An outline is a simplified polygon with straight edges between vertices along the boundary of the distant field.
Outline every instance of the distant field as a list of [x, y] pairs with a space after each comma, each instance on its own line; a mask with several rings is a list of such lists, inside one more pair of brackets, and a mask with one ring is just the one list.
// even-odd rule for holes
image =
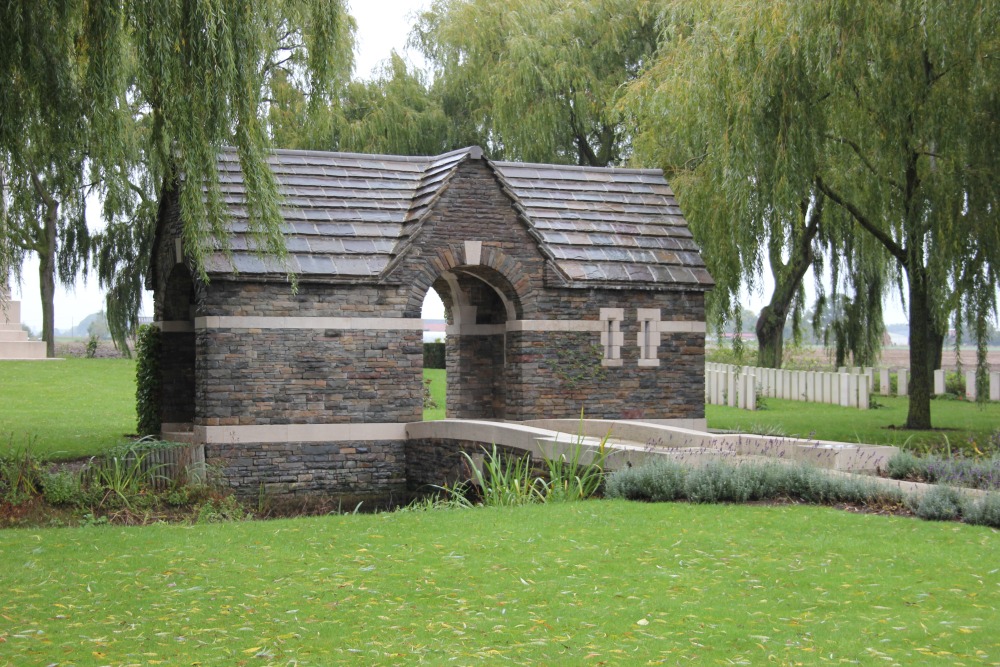
[[638, 665], [995, 664], [1000, 658], [1000, 532], [979, 527], [844, 512], [828, 508], [635, 503], [623, 501], [590, 501], [530, 506], [328, 517], [210, 525], [7, 530], [0, 541], [0, 561], [6, 564], [0, 596], [0, 665], [494, 665]]
[[96, 454], [123, 441], [125, 435], [136, 433], [135, 398], [135, 361], [126, 359], [93, 359], [67, 358], [63, 360], [41, 361], [0, 361], [0, 446], [5, 448], [29, 445], [35, 453], [57, 459], [69, 459]]

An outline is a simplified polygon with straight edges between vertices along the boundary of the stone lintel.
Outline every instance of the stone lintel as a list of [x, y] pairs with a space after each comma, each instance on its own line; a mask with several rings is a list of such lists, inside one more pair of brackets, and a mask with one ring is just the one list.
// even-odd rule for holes
[[392, 440], [406, 440], [406, 423], [357, 423], [355, 424], [298, 424], [276, 425], [214, 426], [194, 426], [194, 440], [198, 442], [212, 444], [311, 442], [338, 442]]
[[279, 317], [257, 316], [207, 316], [195, 318], [194, 328], [199, 330], [214, 329], [286, 329], [323, 330], [327, 329], [342, 330], [371, 330], [390, 331], [394, 330], [419, 331], [423, 329], [422, 319], [412, 318], [350, 317]]

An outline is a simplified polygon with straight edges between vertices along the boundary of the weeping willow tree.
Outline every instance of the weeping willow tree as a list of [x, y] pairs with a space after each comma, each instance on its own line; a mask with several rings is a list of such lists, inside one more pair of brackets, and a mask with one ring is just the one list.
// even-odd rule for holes
[[219, 239], [225, 239], [225, 213], [216, 172], [216, 157], [222, 144], [233, 144], [237, 149], [248, 193], [247, 204], [252, 237], [259, 252], [285, 257], [276, 183], [265, 161], [270, 146], [264, 125], [268, 86], [278, 68], [299, 76], [315, 105], [331, 98], [337, 81], [350, 69], [353, 25], [342, 0], [267, 0], [253, 4], [231, 0], [69, 0], [57, 3], [5, 3], [0, 10], [0, 147], [7, 203], [3, 221], [2, 275], [19, 271], [23, 245], [33, 224], [42, 229], [46, 251], [55, 247], [64, 279], [76, 274], [88, 252], [82, 217], [82, 188], [93, 182], [103, 191], [109, 226], [101, 236], [98, 262], [102, 283], [110, 287], [108, 311], [116, 338], [134, 326], [144, 265], [143, 244], [149, 240], [154, 208], [149, 202], [162, 183], [173, 188], [181, 178], [204, 186], [181, 189], [184, 251], [205, 280], [204, 259]]
[[[904, 289], [910, 317], [910, 397], [907, 428], [930, 428], [930, 384], [933, 335], [961, 308], [978, 333], [996, 313], [1000, 228], [996, 217], [1000, 180], [998, 145], [1000, 120], [996, 81], [1000, 80], [1000, 2], [977, 0], [957, 4], [938, 0], [896, 0], [874, 3], [850, 0], [816, 3], [803, 0], [697, 3], [680, 0], [669, 4], [672, 27], [654, 64], [635, 90], [639, 120], [662, 129], [662, 140], [646, 134], [638, 141], [650, 147], [667, 146], [672, 164], [687, 165], [693, 173], [705, 162], [720, 161], [697, 196], [705, 198], [712, 187], [743, 202], [731, 210], [731, 233], [742, 255], [727, 258], [724, 241], [716, 281], [736, 281], [756, 260], [741, 244], [757, 247], [768, 235], [767, 228], [736, 213], [757, 210], [761, 221], [776, 219], [753, 199], [755, 191], [788, 207], [811, 188], [828, 200], [825, 210], [835, 209], [852, 220], [853, 233], [869, 235], [892, 260], [891, 273]], [[698, 110], [714, 118], [710, 105], [723, 105], [722, 117], [736, 121], [745, 113], [748, 122], [717, 123], [713, 130], [690, 138], [684, 126]], [[878, 302], [859, 272], [851, 277], [863, 301]], [[751, 80], [751, 87], [726, 85], [732, 80]], [[705, 209], [689, 200], [688, 215]], [[979, 373], [985, 375], [985, 356], [979, 355]], [[841, 240], [841, 256], [850, 255]]]
[[[858, 253], [871, 247], [853, 243], [845, 215], [828, 202], [818, 183], [823, 155], [811, 153], [811, 128], [798, 128], [794, 118], [822, 104], [824, 91], [808, 70], [796, 66], [795, 45], [785, 38], [789, 19], [769, 3], [669, 2], [662, 19], [666, 29], [655, 59], [631, 86], [622, 109], [639, 127], [635, 141], [636, 161], [661, 166], [676, 190], [717, 285], [708, 305], [718, 326], [740, 315], [740, 291], [753, 292], [773, 284], [769, 303], [763, 307], [756, 323], [759, 366], [779, 368], [783, 361], [784, 329], [790, 317], [794, 337], [799, 338], [805, 301], [804, 278], [814, 268], [818, 298], [817, 323], [821, 319], [826, 301], [823, 268], [827, 263], [835, 274], [843, 265], [866, 265], [864, 293], [876, 284], [881, 291], [886, 257], [876, 249], [874, 262]], [[880, 336], [847, 336], [870, 318], [843, 318], [852, 312], [840, 310], [834, 332], [840, 353], [868, 361]], [[833, 280], [834, 290], [854, 292], [858, 273], [849, 270], [846, 281]]]
[[487, 0], [438, 0], [420, 16], [411, 38], [432, 66], [435, 86], [446, 114], [467, 124], [463, 134], [483, 136], [493, 157], [599, 166], [621, 163], [629, 153], [630, 130], [615, 113], [614, 105], [621, 86], [635, 76], [655, 45], [656, 31], [651, 2], [630, 0], [514, 0], [502, 4]]
[[270, 107], [269, 122], [274, 144], [278, 147], [405, 155], [433, 155], [476, 143], [475, 138], [455, 134], [456, 125], [445, 114], [439, 99], [419, 70], [409, 68], [399, 55], [393, 52], [368, 81], [353, 81], [343, 86], [337, 98], [327, 107], [309, 110], [305, 92], [286, 77], [275, 86], [275, 101]]

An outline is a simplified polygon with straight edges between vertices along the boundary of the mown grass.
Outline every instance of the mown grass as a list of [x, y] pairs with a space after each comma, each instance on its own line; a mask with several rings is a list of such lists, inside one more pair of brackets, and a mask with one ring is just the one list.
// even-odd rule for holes
[[877, 409], [866, 410], [821, 404], [789, 401], [770, 398], [766, 399], [766, 409], [751, 412], [725, 406], [705, 405], [709, 428], [739, 431], [756, 431], [774, 429], [787, 436], [858, 443], [883, 444], [941, 451], [948, 447], [972, 451], [972, 442], [984, 452], [989, 448], [996, 448], [1000, 443], [990, 441], [1000, 425], [1000, 403], [992, 402], [981, 406], [971, 402], [952, 400], [932, 400], [931, 405], [933, 431], [911, 431], [898, 428], [905, 424], [908, 406], [907, 398], [876, 396], [876, 401], [882, 406]]
[[0, 448], [30, 446], [34, 454], [58, 460], [70, 459], [97, 454], [119, 443], [136, 429], [135, 396], [135, 362], [127, 359], [93, 359], [68, 358], [58, 361], [0, 361]]
[[437, 408], [425, 408], [424, 413], [424, 420], [428, 421], [445, 419], [446, 397], [446, 371], [443, 369], [424, 369], [423, 372], [425, 380], [430, 379], [431, 381], [430, 385], [431, 397], [437, 405]]
[[874, 664], [979, 664], [1000, 661], [1000, 569], [1000, 533], [981, 528], [797, 506], [755, 507], [595, 501], [541, 506], [349, 516], [183, 527], [8, 530], [0, 544], [0, 559], [7, 563], [0, 592], [0, 665], [53, 664], [251, 664], [267, 665], [474, 664], [816, 664], [820, 662]]

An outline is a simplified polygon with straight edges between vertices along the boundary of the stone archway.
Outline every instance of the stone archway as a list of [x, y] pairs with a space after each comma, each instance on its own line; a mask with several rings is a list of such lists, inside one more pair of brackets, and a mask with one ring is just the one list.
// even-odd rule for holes
[[503, 419], [507, 418], [508, 384], [509, 379], [507, 323], [519, 318], [520, 303], [512, 285], [503, 275], [491, 268], [483, 266], [457, 266], [442, 273], [432, 285], [445, 304], [448, 325], [446, 341], [447, 417], [466, 419]]

